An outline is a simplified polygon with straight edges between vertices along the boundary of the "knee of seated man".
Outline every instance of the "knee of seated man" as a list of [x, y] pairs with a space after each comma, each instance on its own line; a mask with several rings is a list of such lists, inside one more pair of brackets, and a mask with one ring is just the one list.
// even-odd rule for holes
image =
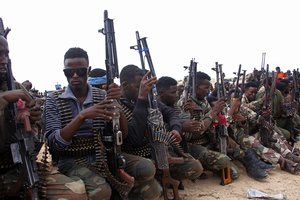
[[230, 159], [227, 155], [221, 154], [220, 155], [217, 159], [215, 163], [215, 164], [220, 170], [226, 168], [229, 162], [230, 162]]
[[156, 172], [156, 168], [152, 161], [149, 159], [141, 159], [136, 165], [136, 180], [141, 180], [146, 181], [150, 180], [154, 178]]
[[203, 172], [203, 170], [204, 170], [202, 165], [200, 161], [199, 160], [191, 159], [187, 159], [186, 158], [185, 163], [187, 167], [187, 170], [185, 170], [185, 174], [186, 178], [193, 180], [199, 177]]
[[98, 187], [91, 191], [89, 191], [88, 195], [89, 199], [94, 200], [99, 200], [97, 199], [105, 200], [109, 200], [111, 198], [112, 192], [110, 185], [107, 183], [103, 183], [105, 184], [98, 185]]

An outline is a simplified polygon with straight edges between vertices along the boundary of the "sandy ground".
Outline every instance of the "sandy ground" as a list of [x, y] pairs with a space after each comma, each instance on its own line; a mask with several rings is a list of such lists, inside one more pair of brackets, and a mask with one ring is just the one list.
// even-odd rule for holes
[[[272, 194], [273, 195], [281, 193], [287, 195], [287, 200], [300, 200], [300, 175], [291, 174], [280, 169], [279, 165], [273, 170], [268, 173], [269, 175], [266, 179], [262, 181], [258, 181], [247, 176], [246, 170], [241, 163], [235, 163], [239, 166], [241, 174], [239, 178], [230, 184], [224, 186], [220, 185], [220, 178], [216, 176], [212, 176], [207, 179], [203, 180], [197, 180], [194, 182], [187, 180], [183, 182], [186, 189], [179, 191], [180, 197], [184, 200], [240, 200], [247, 199], [247, 190], [251, 188], [259, 190], [268, 194]], [[300, 146], [300, 143], [298, 142], [297, 146]], [[253, 198], [256, 199], [262, 199], [260, 198]]]

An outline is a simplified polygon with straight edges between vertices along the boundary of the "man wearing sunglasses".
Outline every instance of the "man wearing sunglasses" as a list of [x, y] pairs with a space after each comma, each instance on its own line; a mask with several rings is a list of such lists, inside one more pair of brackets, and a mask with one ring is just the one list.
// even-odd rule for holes
[[[63, 178], [76, 180], [80, 183], [84, 183], [83, 190], [77, 190], [73, 186], [69, 186], [80, 193], [86, 193], [86, 198], [91, 199], [110, 199], [112, 191], [111, 187], [103, 176], [106, 176], [107, 160], [105, 154], [105, 147], [101, 140], [101, 132], [105, 131], [105, 122], [110, 121], [116, 113], [110, 110], [116, 109], [111, 99], [120, 99], [121, 91], [118, 85], [114, 83], [110, 84], [106, 90], [99, 89], [88, 84], [88, 75], [90, 71], [88, 55], [84, 49], [77, 48], [71, 48], [65, 53], [64, 60], [64, 67], [63, 71], [68, 81], [68, 85], [64, 91], [57, 91], [50, 94], [46, 99], [44, 113], [45, 133], [54, 165], [58, 167], [58, 171], [62, 174]], [[133, 186], [141, 188], [145, 187], [149, 178], [153, 178], [155, 171], [153, 163], [147, 159], [133, 155], [123, 154], [126, 161], [125, 171], [139, 181]], [[120, 109], [120, 129], [123, 134], [124, 139], [127, 135], [127, 128], [126, 119]], [[144, 168], [151, 169], [153, 173], [149, 175], [144, 173]], [[144, 178], [136, 178], [137, 175]], [[108, 176], [107, 180], [111, 183]]]

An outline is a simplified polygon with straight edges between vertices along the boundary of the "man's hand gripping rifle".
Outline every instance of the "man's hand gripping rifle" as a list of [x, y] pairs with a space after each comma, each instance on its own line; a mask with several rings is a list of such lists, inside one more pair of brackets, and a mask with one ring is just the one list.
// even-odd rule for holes
[[[158, 106], [156, 89], [155, 84], [152, 89], [148, 96], [149, 105], [148, 112], [148, 129], [150, 133], [149, 138], [152, 149], [152, 154], [154, 159], [156, 163], [157, 168], [162, 171], [163, 175], [162, 180], [162, 185], [163, 189], [164, 199], [169, 199], [167, 191], [169, 185], [171, 186], [173, 191], [173, 199], [180, 200], [178, 190], [179, 182], [171, 177], [169, 169], [169, 163], [182, 163], [184, 158], [171, 158], [168, 153], [167, 146], [170, 145], [174, 147], [173, 145], [179, 145], [179, 143], [176, 144], [176, 139], [170, 134], [166, 130], [164, 125], [162, 113], [160, 111]], [[145, 55], [151, 73], [149, 78], [153, 76], [154, 77], [156, 76], [154, 68], [147, 43], [146, 38], [140, 38], [137, 30], [136, 32], [137, 46], [130, 47], [133, 49], [138, 50], [140, 57], [141, 61], [142, 69], [146, 71], [145, 64], [143, 59], [143, 55]]]
[[[116, 113], [111, 122], [107, 122], [105, 127], [105, 131], [103, 132], [102, 139], [106, 148], [108, 164], [113, 176], [117, 178], [112, 177], [108, 178], [113, 187], [123, 196], [127, 196], [129, 192], [134, 185], [134, 178], [124, 171], [125, 166], [126, 162], [121, 152], [121, 146], [123, 142], [122, 135], [120, 128], [120, 105], [118, 100], [114, 99], [113, 104], [115, 108], [114, 112]], [[116, 45], [114, 27], [113, 20], [108, 17], [108, 13], [106, 9], [104, 12], [104, 28], [100, 30], [105, 36], [106, 60], [105, 59], [107, 78], [107, 87], [114, 82], [114, 78], [119, 78], [119, 72], [118, 67]]]
[[[229, 136], [228, 135], [227, 125], [226, 116], [227, 112], [225, 109], [225, 111], [218, 114], [219, 118], [218, 123], [215, 128], [219, 142], [220, 150], [221, 153], [227, 155], [227, 141]], [[218, 64], [218, 62], [216, 62], [216, 67], [212, 69], [216, 71], [217, 87], [217, 98], [219, 99], [221, 98], [225, 98], [225, 94], [224, 78], [222, 68], [222, 64]], [[231, 183], [232, 182], [230, 170], [230, 162], [228, 162], [225, 169], [222, 169], [221, 174], [221, 185], [226, 185]], [[237, 79], [237, 83], [238, 85], [238, 81]]]
[[[21, 179], [23, 183], [24, 191], [24, 199], [33, 199], [35, 200], [39, 199], [38, 192], [38, 188], [39, 180], [36, 162], [36, 155], [34, 149], [35, 149], [34, 138], [29, 118], [30, 114], [28, 108], [25, 107], [25, 103], [29, 103], [20, 99], [16, 104], [9, 103], [10, 117], [10, 122], [13, 126], [14, 132], [18, 142], [10, 144], [13, 161], [18, 167], [21, 173]], [[7, 80], [8, 90], [16, 90], [15, 81], [12, 72], [10, 59], [7, 68]], [[4, 29], [3, 22], [0, 17], [0, 34], [6, 37], [10, 29]]]

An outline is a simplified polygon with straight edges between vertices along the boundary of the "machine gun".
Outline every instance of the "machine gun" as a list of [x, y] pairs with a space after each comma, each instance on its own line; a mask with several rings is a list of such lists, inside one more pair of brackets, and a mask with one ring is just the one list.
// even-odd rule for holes
[[[120, 119], [120, 111], [118, 108], [120, 107], [118, 102], [115, 98], [113, 103], [115, 106], [114, 112], [117, 113], [110, 122], [105, 122], [105, 128], [102, 134], [102, 139], [106, 148], [107, 159], [108, 165], [111, 171], [112, 175], [111, 177], [109, 173], [108, 180], [115, 190], [120, 194], [113, 193], [114, 196], [113, 199], [120, 199], [119, 194], [126, 197], [129, 192], [134, 185], [134, 178], [124, 171], [126, 163], [124, 156], [121, 153], [121, 146], [123, 142], [119, 119]], [[114, 26], [112, 19], [108, 18], [108, 13], [106, 9], [104, 12], [104, 28], [98, 31], [105, 35], [105, 47], [106, 57], [105, 61], [107, 77], [107, 87], [112, 83], [113, 83], [115, 78], [119, 78], [119, 72], [118, 67], [116, 46]]]
[[[169, 167], [170, 162], [179, 162], [183, 162], [183, 158], [175, 159], [176, 158], [170, 159], [167, 149], [167, 145], [175, 146], [179, 147], [179, 143], [176, 143], [174, 136], [173, 136], [167, 132], [163, 121], [163, 117], [160, 111], [158, 106], [157, 97], [156, 86], [154, 85], [151, 92], [148, 95], [149, 106], [148, 111], [148, 129], [150, 138], [149, 138], [152, 149], [152, 155], [156, 163], [157, 168], [162, 171], [162, 185], [163, 189], [164, 199], [169, 199], [167, 191], [169, 185], [171, 186], [173, 191], [173, 199], [177, 200], [181, 199], [178, 192], [179, 181], [172, 178], [170, 174]], [[130, 48], [133, 49], [138, 50], [141, 60], [142, 69], [146, 71], [145, 64], [143, 58], [145, 54], [145, 56], [151, 73], [149, 78], [156, 76], [150, 53], [147, 43], [146, 38], [140, 38], [138, 30], [136, 32], [137, 45]]]
[[[223, 118], [223, 120], [219, 120], [219, 121], [215, 128], [219, 142], [219, 146], [220, 152], [226, 155], [227, 155], [227, 144], [228, 134], [226, 118], [226, 110], [221, 113], [219, 113], [219, 118]], [[217, 92], [217, 97], [218, 99], [223, 98], [225, 98], [225, 93], [224, 78], [222, 68], [222, 64], [218, 64], [218, 62], [216, 62], [216, 67], [212, 69], [216, 71], [217, 87], [218, 85]], [[221, 185], [226, 185], [231, 183], [232, 181], [230, 173], [230, 162], [228, 162], [225, 169], [222, 169], [221, 174]]]
[[[20, 98], [17, 103], [12, 103], [8, 104], [10, 113], [9, 119], [10, 119], [9, 123], [11, 126], [11, 131], [15, 136], [17, 142], [10, 145], [13, 161], [17, 166], [21, 174], [20, 178], [21, 178], [23, 184], [24, 192], [24, 199], [39, 200], [38, 191], [39, 181], [37, 164], [36, 163], [36, 156], [35, 151], [34, 136], [32, 131], [30, 122], [29, 117], [29, 111], [25, 107], [25, 103]], [[7, 80], [8, 90], [16, 90], [15, 81], [12, 72], [11, 63], [10, 58], [7, 67]], [[6, 38], [10, 30], [9, 28], [4, 29], [3, 20], [0, 17], [0, 34]]]

